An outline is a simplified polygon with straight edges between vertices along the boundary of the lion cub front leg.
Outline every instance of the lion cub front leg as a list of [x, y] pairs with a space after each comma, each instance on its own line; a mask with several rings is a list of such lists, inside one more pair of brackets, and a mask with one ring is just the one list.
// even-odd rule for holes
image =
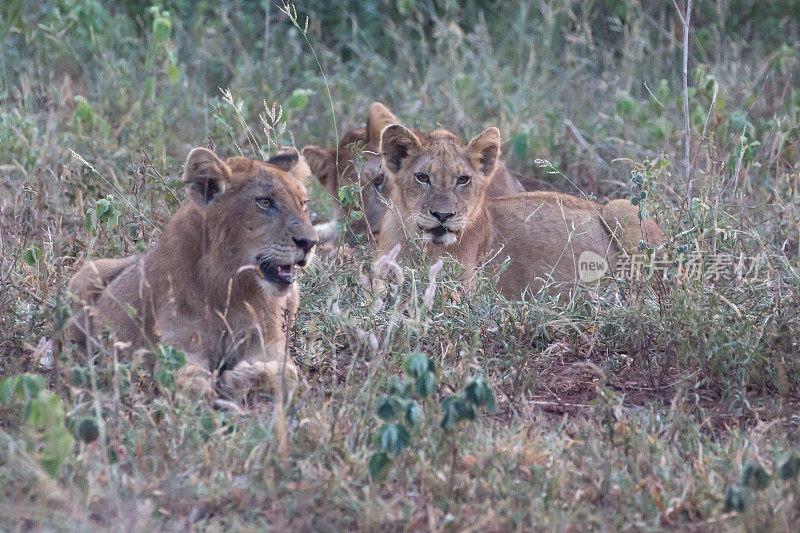
[[177, 371], [176, 376], [176, 382], [179, 389], [187, 393], [191, 396], [211, 400], [215, 398], [216, 394], [213, 385], [214, 374], [208, 370], [203, 362], [201, 357], [195, 354], [186, 354], [186, 361], [184, 366]]
[[238, 398], [243, 398], [248, 391], [261, 391], [276, 395], [284, 385], [287, 389], [299, 381], [299, 371], [290, 359], [284, 353], [286, 348], [285, 341], [277, 340], [265, 346], [263, 351], [259, 348], [257, 353], [251, 354], [232, 368], [223, 374], [220, 383], [223, 388]]

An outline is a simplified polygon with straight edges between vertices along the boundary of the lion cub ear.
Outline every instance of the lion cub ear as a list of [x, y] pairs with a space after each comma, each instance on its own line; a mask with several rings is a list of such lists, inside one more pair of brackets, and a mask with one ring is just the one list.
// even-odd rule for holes
[[387, 127], [382, 131], [380, 148], [382, 159], [387, 169], [392, 173], [397, 173], [402, 167], [415, 159], [419, 154], [421, 149], [421, 145], [415, 134], [403, 126], [398, 124], [394, 124]]
[[215, 153], [205, 148], [197, 147], [190, 152], [184, 166], [183, 180], [186, 185], [191, 199], [197, 203], [203, 205], [209, 204], [225, 191], [232, 177], [231, 171], [227, 164], [220, 159]]
[[336, 174], [335, 153], [314, 145], [303, 147], [302, 154], [309, 166], [312, 174], [319, 180], [322, 185], [327, 185]]
[[467, 156], [470, 163], [475, 169], [481, 171], [487, 176], [491, 176], [495, 169], [500, 152], [501, 137], [499, 130], [495, 127], [488, 127], [481, 133], [472, 139], [467, 146]]
[[400, 123], [399, 119], [383, 104], [379, 102], [375, 102], [370, 105], [366, 125], [367, 139], [368, 143], [372, 143], [379, 144], [381, 139], [381, 133], [387, 126]]
[[280, 151], [279, 153], [267, 160], [267, 163], [272, 165], [288, 173], [292, 179], [303, 181], [312, 173], [308, 165], [297, 149], [293, 147], [289, 147]]

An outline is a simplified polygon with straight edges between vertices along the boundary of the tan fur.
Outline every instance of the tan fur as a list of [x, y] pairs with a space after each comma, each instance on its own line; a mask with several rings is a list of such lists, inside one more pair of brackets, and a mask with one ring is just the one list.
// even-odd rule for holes
[[110, 282], [129, 266], [139, 260], [140, 256], [135, 255], [133, 256], [118, 258], [107, 258], [90, 261], [77, 273], [72, 277], [69, 283], [69, 289], [73, 294], [78, 295], [80, 299], [89, 303], [94, 303]]
[[237, 394], [247, 386], [275, 384], [276, 374], [284, 371], [289, 380], [297, 376], [297, 369], [286, 359], [284, 323], [291, 327], [298, 303], [297, 282], [286, 277], [275, 280], [269, 266], [262, 270], [259, 265], [304, 265], [312, 257], [317, 238], [305, 207], [307, 192], [303, 181], [309, 170], [296, 151], [280, 154], [268, 163], [237, 157], [223, 161], [207, 149], [194, 149], [187, 158], [184, 176], [189, 198], [171, 218], [157, 245], [142, 255], [120, 259], [105, 259], [89, 262], [69, 282], [76, 296], [71, 338], [86, 344], [86, 333], [96, 335], [102, 327], [112, 331], [116, 339], [128, 345], [127, 352], [143, 349], [152, 351], [159, 342], [185, 351], [187, 363], [177, 376], [180, 385], [202, 395], [212, 395], [212, 372], [220, 371], [220, 386]]
[[[378, 246], [378, 256], [387, 253], [399, 243], [406, 250], [409, 240], [421, 241], [426, 254], [433, 257], [452, 256], [466, 269], [463, 279], [471, 280], [475, 268], [483, 266], [496, 270], [510, 257], [508, 268], [500, 273], [500, 290], [507, 298], [521, 298], [525, 293], [547, 287], [552, 293], [574, 288], [579, 282], [578, 259], [584, 251], [591, 251], [604, 258], [612, 270], [621, 249], [632, 254], [642, 239], [658, 247], [664, 243], [664, 234], [653, 220], [638, 221], [636, 208], [626, 200], [615, 200], [603, 205], [561, 193], [545, 192], [522, 193], [485, 200], [488, 177], [494, 172], [499, 154], [500, 136], [496, 128], [488, 128], [465, 146], [449, 132], [440, 129], [422, 142], [402, 126], [391, 126], [384, 131], [381, 151], [385, 164], [392, 172], [392, 198], [398, 209], [386, 215]], [[471, 176], [469, 183], [463, 187], [458, 185], [458, 176]], [[439, 219], [442, 213], [454, 213], [443, 222]], [[430, 183], [420, 183], [420, 175], [427, 176]]]
[[[313, 145], [303, 148], [303, 155], [309, 163], [312, 172], [338, 202], [339, 186], [357, 183], [362, 190], [364, 218], [351, 224], [351, 233], [346, 236], [348, 243], [353, 244], [356, 235], [379, 234], [390, 193], [390, 185], [386, 180], [386, 174], [380, 154], [381, 133], [387, 126], [400, 123], [399, 119], [382, 103], [376, 101], [370, 105], [365, 128], [354, 129], [345, 134], [338, 146], [338, 162], [336, 150], [327, 150]], [[524, 188], [503, 164], [499, 164], [485, 193], [490, 198], [523, 192]], [[326, 224], [320, 234], [321, 241], [333, 239], [335, 232], [335, 224]], [[412, 129], [413, 133], [420, 139], [428, 138], [421, 131]], [[362, 164], [360, 175], [358, 167], [359, 156]], [[336, 212], [336, 218], [342, 213]], [[317, 226], [318, 230], [324, 226]]]

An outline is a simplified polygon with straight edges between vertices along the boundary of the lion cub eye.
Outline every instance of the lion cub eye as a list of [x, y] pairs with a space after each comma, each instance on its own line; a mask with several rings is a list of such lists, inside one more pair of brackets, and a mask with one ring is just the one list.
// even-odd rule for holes
[[264, 209], [262, 210], [267, 210], [273, 207], [274, 207], [274, 203], [270, 198], [264, 197], [258, 197], [260, 198], [256, 198], [256, 202], [259, 208]]
[[381, 173], [377, 175], [377, 176], [373, 181], [373, 187], [377, 190], [379, 190], [383, 184], [385, 180], [385, 174]]
[[462, 186], [466, 185], [470, 182], [471, 178], [471, 177], [466, 175], [462, 175], [457, 178], [457, 185]]
[[308, 212], [309, 210], [308, 204], [308, 200], [301, 200], [300, 203], [301, 207], [304, 212]]
[[415, 177], [416, 181], [422, 184], [430, 184], [430, 178], [428, 174], [423, 172], [415, 173]]

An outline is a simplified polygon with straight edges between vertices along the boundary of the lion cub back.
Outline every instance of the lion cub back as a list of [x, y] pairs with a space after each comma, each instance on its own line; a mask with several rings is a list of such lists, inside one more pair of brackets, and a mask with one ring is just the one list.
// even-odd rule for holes
[[507, 298], [519, 298], [526, 289], [535, 293], [547, 285], [549, 292], [561, 292], [571, 289], [582, 280], [580, 255], [590, 252], [605, 261], [606, 269], [613, 271], [621, 249], [633, 254], [641, 239], [660, 247], [664, 240], [663, 233], [653, 220], [638, 221], [636, 208], [626, 200], [615, 200], [605, 205], [561, 193], [547, 192], [531, 192], [488, 200], [486, 206], [491, 221], [493, 238], [491, 246], [495, 267], [509, 257], [511, 261], [507, 269], [500, 274], [500, 289]]

